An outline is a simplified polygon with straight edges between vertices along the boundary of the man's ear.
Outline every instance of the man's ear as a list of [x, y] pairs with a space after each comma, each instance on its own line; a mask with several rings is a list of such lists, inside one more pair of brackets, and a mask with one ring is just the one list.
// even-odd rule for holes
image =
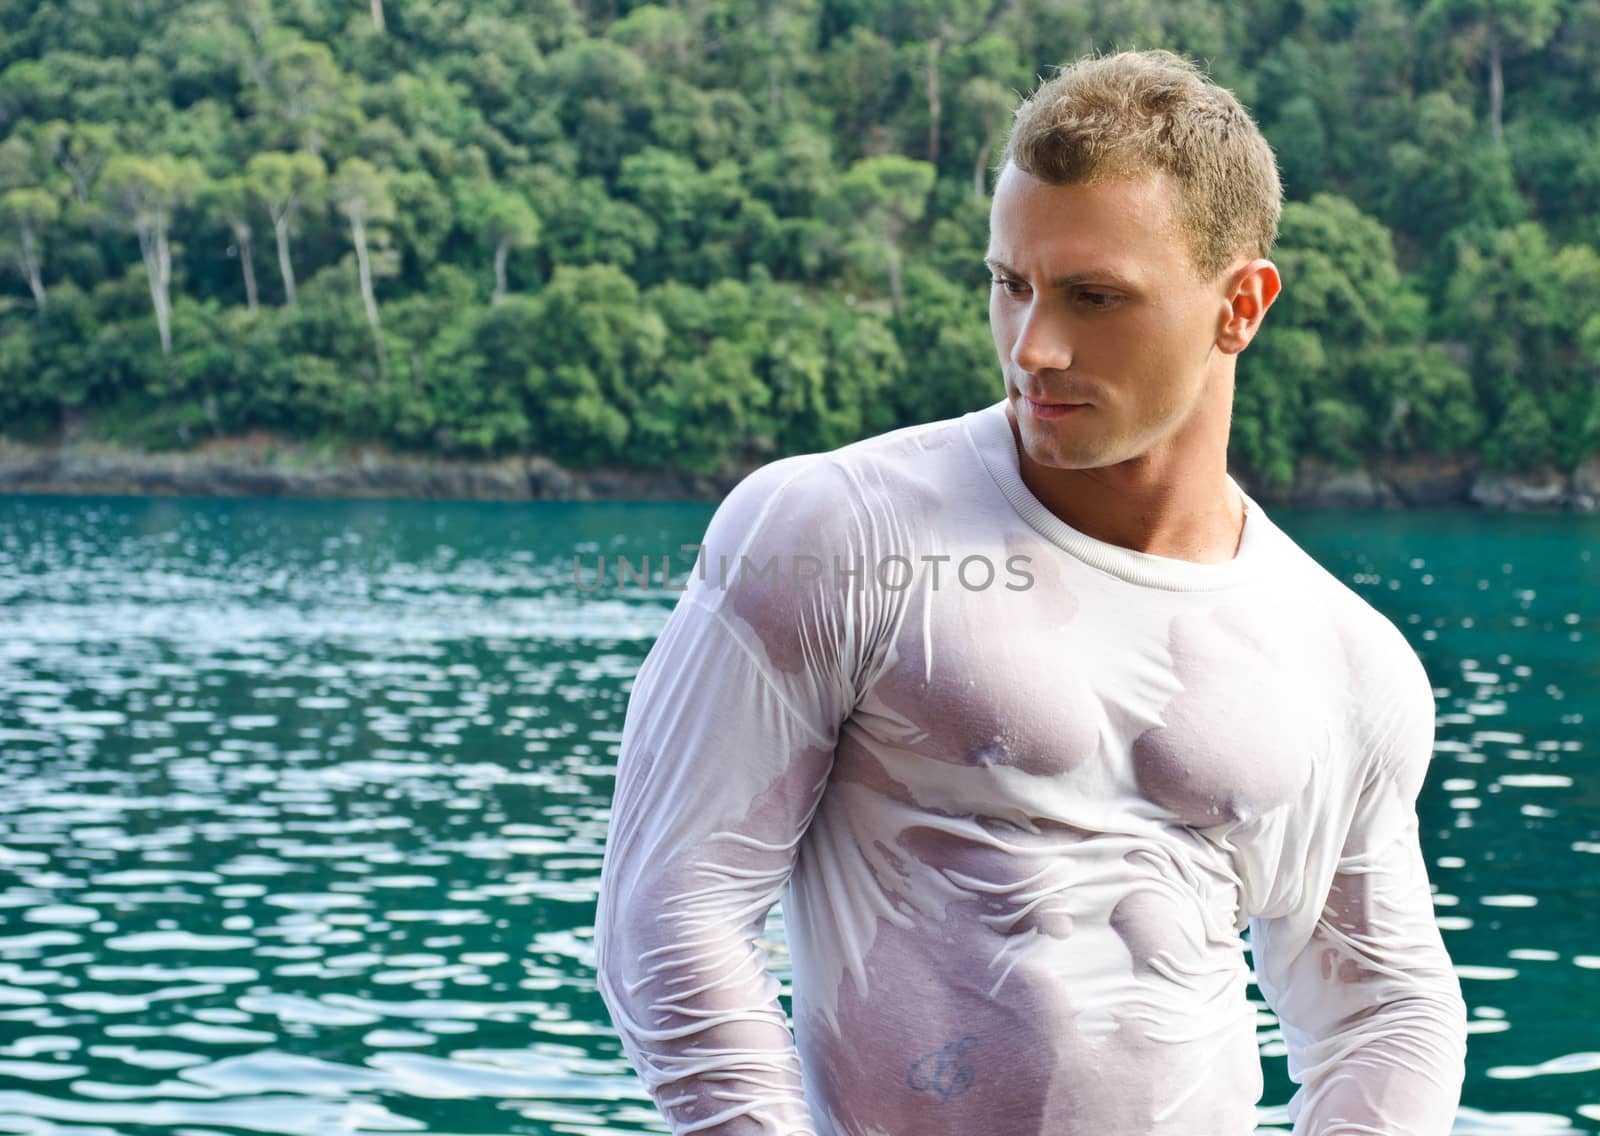
[[1244, 351], [1259, 329], [1266, 313], [1281, 291], [1281, 280], [1275, 265], [1269, 259], [1257, 258], [1234, 270], [1230, 275], [1222, 318], [1215, 343], [1218, 349], [1229, 355]]

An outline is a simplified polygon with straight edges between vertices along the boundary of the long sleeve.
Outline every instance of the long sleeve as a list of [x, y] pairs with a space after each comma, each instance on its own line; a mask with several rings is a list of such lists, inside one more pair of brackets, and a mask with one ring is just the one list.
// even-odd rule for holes
[[1464, 1076], [1467, 1012], [1437, 925], [1420, 844], [1415, 804], [1432, 751], [1433, 699], [1420, 664], [1408, 651], [1403, 680], [1387, 691], [1386, 706], [1373, 716], [1376, 758], [1368, 767], [1321, 911], [1314, 921], [1291, 916], [1251, 920], [1252, 949], [1260, 988], [1280, 1020], [1289, 1055], [1289, 1076], [1301, 1085], [1288, 1107], [1295, 1133], [1304, 1136], [1444, 1136], [1451, 1131]]
[[783, 892], [831, 769], [840, 724], [849, 715], [876, 620], [882, 616], [858, 577], [835, 578], [828, 560], [865, 553], [873, 532], [836, 469], [791, 458], [753, 473], [718, 507], [688, 586], [638, 673], [626, 713], [595, 928], [600, 990], [631, 1062], [675, 1133], [812, 1135], [812, 1119], [802, 1095], [799, 1059], [758, 939], [767, 913]]

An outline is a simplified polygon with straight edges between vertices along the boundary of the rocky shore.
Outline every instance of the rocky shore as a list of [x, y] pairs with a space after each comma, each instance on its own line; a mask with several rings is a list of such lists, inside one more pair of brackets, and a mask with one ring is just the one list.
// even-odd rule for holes
[[[397, 454], [376, 446], [315, 447], [265, 434], [215, 439], [186, 451], [145, 452], [87, 440], [55, 445], [0, 440], [0, 493], [95, 494], [513, 500], [718, 500], [750, 470], [730, 469], [709, 477], [668, 470], [566, 469], [539, 455], [480, 461]], [[1600, 458], [1597, 454], [1572, 471], [1552, 469], [1514, 474], [1483, 469], [1472, 456], [1427, 456], [1349, 469], [1303, 460], [1288, 491], [1269, 491], [1241, 473], [1237, 479], [1263, 503], [1335, 508], [1475, 507], [1489, 509], [1600, 512]]]
[[495, 500], [718, 500], [748, 471], [736, 471], [713, 478], [666, 470], [612, 469], [567, 469], [541, 456], [517, 456], [487, 462], [396, 453], [373, 445], [313, 446], [264, 434], [212, 439], [190, 450], [149, 452], [84, 440], [58, 446], [0, 439], [0, 493], [347, 498], [413, 498]]

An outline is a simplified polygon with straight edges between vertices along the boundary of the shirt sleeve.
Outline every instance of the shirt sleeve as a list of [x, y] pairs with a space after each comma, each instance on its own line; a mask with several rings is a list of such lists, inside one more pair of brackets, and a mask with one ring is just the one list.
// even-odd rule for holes
[[1390, 709], [1373, 715], [1376, 756], [1361, 787], [1326, 896], [1314, 921], [1290, 916], [1251, 920], [1251, 941], [1258, 985], [1279, 1019], [1289, 1056], [1289, 1076], [1300, 1085], [1288, 1107], [1296, 1134], [1323, 1136], [1445, 1136], [1451, 1131], [1464, 1078], [1466, 1012], [1459, 985], [1438, 928], [1420, 843], [1415, 805], [1431, 755], [1434, 726], [1433, 694], [1419, 660], [1406, 648], [1406, 681], [1389, 690]]
[[854, 707], [862, 667], [882, 617], [868, 579], [848, 572], [882, 533], [881, 523], [858, 506], [843, 475], [807, 456], [765, 466], [735, 488], [713, 516], [688, 585], [637, 675], [624, 723], [596, 920], [597, 982], [628, 1057], [675, 1133], [813, 1135], [813, 1122], [802, 1095], [799, 1059], [758, 934], [785, 886], [831, 769], [840, 725]]

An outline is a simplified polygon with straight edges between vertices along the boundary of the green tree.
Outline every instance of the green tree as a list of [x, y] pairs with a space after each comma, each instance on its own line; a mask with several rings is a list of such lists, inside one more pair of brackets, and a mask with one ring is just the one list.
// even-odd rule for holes
[[831, 216], [852, 234], [851, 248], [859, 262], [880, 263], [886, 268], [893, 311], [898, 315], [903, 309], [901, 269], [903, 257], [902, 241], [908, 227], [922, 217], [936, 176], [932, 164], [894, 156], [863, 159], [853, 164], [840, 180], [830, 203]]
[[685, 72], [689, 66], [691, 52], [699, 49], [685, 13], [653, 4], [645, 4], [630, 11], [606, 30], [606, 37], [632, 51], [655, 72]]
[[1433, 91], [1416, 100], [1409, 136], [1392, 142], [1388, 148], [1389, 166], [1384, 214], [1391, 225], [1406, 232], [1421, 247], [1444, 246], [1446, 235], [1469, 224], [1494, 227], [1513, 224], [1525, 216], [1526, 206], [1517, 194], [1508, 157], [1503, 148], [1479, 142], [1471, 109], [1458, 103], [1446, 91]]
[[1564, 0], [1428, 0], [1419, 16], [1421, 32], [1445, 46], [1459, 63], [1469, 64], [1484, 59], [1492, 143], [1502, 145], [1504, 92], [1503, 55], [1506, 50], [1538, 51], [1547, 44], [1560, 22]]
[[542, 448], [549, 439], [535, 434], [526, 396], [543, 378], [542, 372], [536, 373], [536, 344], [540, 335], [538, 304], [529, 297], [513, 295], [495, 307], [474, 309], [469, 317], [453, 320], [430, 342], [425, 369], [425, 399], [418, 406], [413, 420], [404, 426], [409, 437], [443, 449], [490, 454], [529, 444]]
[[665, 463], [699, 473], [714, 473], [732, 457], [742, 458], [771, 444], [763, 414], [772, 396], [759, 374], [759, 358], [764, 338], [764, 321], [750, 289], [743, 283], [724, 279], [703, 290], [672, 281], [646, 293], [645, 303], [662, 318], [667, 335], [656, 380], [650, 384], [631, 429], [637, 459]]
[[246, 293], [248, 309], [253, 312], [258, 309], [258, 290], [253, 264], [253, 230], [249, 215], [254, 211], [255, 199], [246, 180], [239, 175], [213, 181], [208, 187], [203, 199], [207, 210], [220, 219], [227, 226], [233, 237], [240, 261]]
[[[708, 471], [972, 408], [999, 393], [980, 276], [992, 168], [1016, 100], [1057, 65], [1089, 53], [1162, 45], [1194, 55], [1258, 117], [1278, 157], [1288, 196], [1277, 254], [1287, 290], [1238, 370], [1231, 457], [1262, 483], [1288, 480], [1302, 457], [1341, 461], [1475, 449], [1498, 465], [1569, 464], [1600, 444], [1600, 0], [1267, 0], [1241, 8], [1193, 0], [1076, 4], [1058, 0], [522, 0], [511, 6], [451, 0], [336, 5], [320, 0], [148, 0], [76, 14], [68, 0], [0, 0], [0, 260], [0, 356], [0, 412], [11, 431], [72, 425], [157, 445], [234, 427], [353, 434], [455, 453], [494, 454], [531, 446], [576, 462], [661, 463]], [[213, 178], [194, 239], [180, 207], [112, 210], [107, 164], [117, 152], [193, 160]], [[285, 303], [263, 307], [254, 261], [254, 226], [271, 221]], [[358, 193], [328, 210], [328, 170], [355, 171], [369, 162], [393, 210]], [[112, 218], [142, 237], [142, 264], [133, 264]]]
[[157, 320], [163, 355], [172, 354], [170, 285], [171, 273], [170, 229], [177, 210], [192, 201], [206, 179], [197, 161], [163, 156], [148, 158], [119, 154], [108, 161], [98, 184], [108, 214], [137, 235]]
[[1484, 462], [1491, 467], [1509, 470], [1526, 470], [1547, 462], [1555, 449], [1555, 431], [1549, 416], [1534, 393], [1528, 390], [1515, 390], [1510, 396], [1495, 427], [1486, 440], [1484, 447]]
[[[1275, 259], [1286, 285], [1261, 338], [1270, 341], [1284, 329], [1295, 329], [1316, 338], [1316, 368], [1276, 359], [1274, 364], [1288, 368], [1284, 375], [1265, 381], [1281, 395], [1297, 391], [1288, 414], [1305, 422], [1304, 438], [1292, 448], [1346, 464], [1358, 464], [1362, 453], [1379, 450], [1394, 421], [1431, 396], [1403, 385], [1408, 381], [1437, 378], [1437, 360], [1401, 366], [1391, 354], [1387, 371], [1374, 368], [1370, 359], [1388, 349], [1419, 346], [1427, 328], [1427, 300], [1400, 274], [1389, 230], [1343, 197], [1317, 192], [1309, 201], [1284, 204]], [[1261, 454], [1278, 472], [1284, 470], [1284, 453]], [[1267, 393], [1259, 389], [1251, 397], [1260, 401]], [[1468, 388], [1452, 387], [1459, 394], [1471, 394]], [[1256, 408], [1265, 412], [1266, 402], [1255, 401]]]
[[995, 79], [985, 76], [976, 76], [966, 81], [961, 90], [960, 102], [968, 119], [974, 123], [977, 135], [981, 140], [976, 152], [973, 167], [973, 196], [981, 200], [987, 200], [989, 193], [987, 176], [995, 142], [1003, 125], [1012, 111], [1015, 100], [1011, 93]]
[[1270, 486], [1285, 487], [1293, 482], [1296, 462], [1302, 451], [1302, 438], [1307, 434], [1308, 404], [1312, 394], [1322, 386], [1330, 367], [1321, 337], [1313, 330], [1273, 322], [1271, 318], [1239, 359], [1229, 445], [1230, 458]]
[[[536, 299], [538, 328], [534, 365], [529, 374], [536, 437], [557, 457], [585, 464], [636, 461], [631, 440], [631, 424], [645, 408], [645, 382], [658, 371], [666, 344], [666, 329], [660, 317], [642, 304], [636, 284], [614, 265], [559, 267]], [[647, 461], [654, 455], [642, 450], [637, 456]]]
[[486, 180], [459, 182], [456, 191], [457, 207], [464, 226], [492, 253], [495, 282], [491, 302], [496, 305], [503, 300], [507, 291], [506, 266], [509, 253], [513, 248], [526, 249], [536, 245], [540, 232], [540, 219], [521, 193]]
[[1492, 426], [1485, 444], [1485, 459], [1509, 468], [1543, 461], [1570, 465], [1589, 447], [1584, 433], [1587, 415], [1593, 403], [1594, 363], [1585, 356], [1585, 338], [1600, 328], [1600, 269], [1593, 251], [1585, 246], [1554, 250], [1542, 225], [1525, 222], [1461, 244], [1441, 316], [1445, 328], [1469, 346], [1476, 385]]
[[861, 154], [881, 133], [882, 124], [886, 122], [889, 96], [896, 89], [884, 80], [896, 72], [893, 44], [866, 26], [855, 24], [830, 44], [821, 61], [819, 84], [822, 105], [833, 111], [832, 132], [835, 138], [845, 141], [855, 154]]
[[1402, 456], [1418, 453], [1462, 452], [1478, 442], [1485, 427], [1470, 373], [1451, 359], [1441, 346], [1406, 343], [1374, 348], [1361, 354], [1360, 368], [1369, 376], [1368, 384], [1387, 408], [1387, 416], [1378, 426], [1377, 446], [1382, 452]]
[[380, 376], [385, 375], [386, 363], [380, 317], [373, 284], [373, 267], [368, 244], [368, 226], [393, 221], [396, 215], [385, 174], [364, 159], [352, 158], [346, 160], [334, 174], [329, 187], [329, 196], [334, 206], [347, 220], [356, 254], [361, 295], [366, 316], [372, 333]]
[[25, 187], [6, 190], [0, 194], [0, 223], [7, 225], [16, 238], [14, 245], [4, 246], [7, 258], [25, 278], [33, 295], [39, 317], [44, 319], [47, 303], [47, 297], [42, 278], [41, 234], [60, 217], [60, 204], [52, 193], [39, 187]]
[[638, 206], [610, 196], [599, 178], [582, 178], [572, 182], [549, 171], [534, 170], [524, 179], [513, 180], [530, 201], [541, 201], [541, 253], [550, 266], [610, 263], [626, 270], [655, 248], [660, 235], [657, 224]]
[[244, 177], [250, 192], [262, 204], [272, 222], [286, 304], [293, 305], [296, 301], [296, 282], [289, 241], [293, 226], [303, 211], [320, 208], [326, 184], [326, 169], [320, 158], [308, 152], [283, 153], [274, 151], [255, 155], [248, 161]]
[[259, 112], [282, 123], [288, 134], [278, 140], [296, 144], [320, 159], [327, 137], [351, 129], [360, 121], [359, 103], [352, 95], [350, 83], [339, 67], [329, 46], [288, 32], [278, 31], [265, 35], [261, 85], [253, 90]]
[[895, 386], [890, 393], [896, 421], [921, 421], [951, 417], [976, 409], [1003, 397], [1003, 382], [987, 320], [986, 294], [980, 287], [964, 287], [926, 263], [914, 260], [906, 269], [906, 310], [895, 327], [908, 373], [916, 375], [918, 381]]
[[1494, 397], [1490, 407], [1497, 414], [1505, 408], [1513, 390], [1538, 383], [1557, 367], [1556, 353], [1566, 305], [1561, 279], [1550, 269], [1554, 255], [1543, 227], [1533, 221], [1496, 231], [1480, 242], [1462, 242], [1447, 294], [1443, 318], [1447, 327], [1471, 344], [1475, 370], [1486, 378], [1485, 389]]
[[116, 132], [114, 126], [100, 123], [53, 120], [40, 126], [40, 135], [52, 158], [70, 178], [74, 200], [80, 205], [88, 205], [97, 175], [116, 148]]

